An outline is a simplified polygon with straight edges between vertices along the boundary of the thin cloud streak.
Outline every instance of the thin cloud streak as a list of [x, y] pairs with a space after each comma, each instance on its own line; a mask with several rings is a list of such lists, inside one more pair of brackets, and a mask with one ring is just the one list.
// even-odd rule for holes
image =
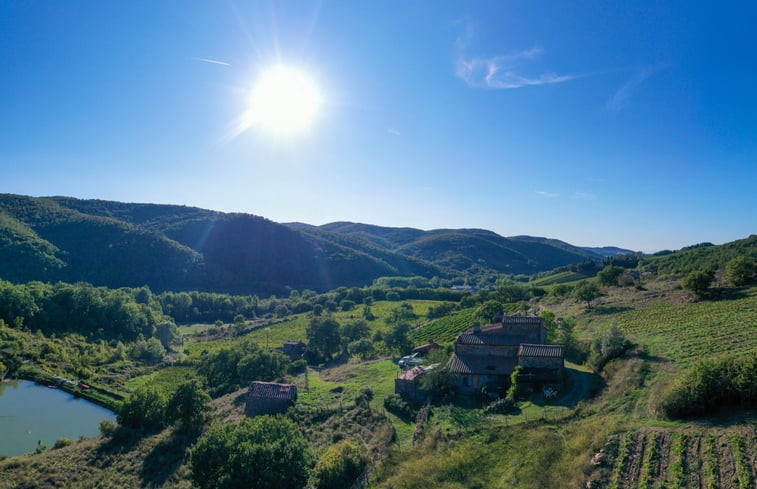
[[536, 191], [536, 194], [546, 198], [550, 198], [550, 199], [559, 197], [559, 194], [545, 191]]
[[636, 74], [619, 88], [608, 101], [606, 105], [607, 110], [616, 112], [628, 107], [630, 104], [630, 99], [640, 86], [651, 77], [666, 67], [666, 65], [658, 64], [653, 66], [645, 68]]
[[204, 58], [194, 57], [194, 60], [203, 62], [213, 64], [225, 66], [231, 66], [231, 64], [229, 63], [217, 60]]
[[520, 66], [541, 56], [544, 52], [542, 48], [536, 46], [526, 49], [505, 54], [488, 57], [469, 57], [465, 55], [466, 47], [473, 34], [472, 22], [466, 22], [464, 34], [458, 37], [455, 43], [457, 54], [455, 72], [457, 77], [466, 82], [470, 87], [477, 88], [500, 89], [513, 89], [522, 87], [561, 83], [575, 79], [582, 75], [561, 75], [553, 72], [534, 75], [523, 74]]

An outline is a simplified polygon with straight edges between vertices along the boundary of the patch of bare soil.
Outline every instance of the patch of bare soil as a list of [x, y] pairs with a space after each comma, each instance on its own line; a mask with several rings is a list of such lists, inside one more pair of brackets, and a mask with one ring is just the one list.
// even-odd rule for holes
[[695, 434], [689, 437], [686, 448], [685, 456], [686, 464], [686, 476], [685, 487], [689, 489], [698, 489], [703, 488], [703, 482], [702, 478], [703, 468], [703, 436]]
[[627, 488], [633, 488], [637, 487], [643, 463], [643, 457], [645, 452], [646, 440], [645, 433], [638, 432], [632, 435], [632, 441], [628, 449], [628, 456], [621, 479], [620, 487]]
[[657, 487], [657, 481], [664, 481], [668, 479], [671, 460], [671, 452], [672, 444], [675, 434], [676, 433], [665, 431], [661, 431], [658, 437], [659, 449], [659, 455], [658, 459], [659, 461], [657, 474], [656, 478], [652, 479], [655, 483], [651, 487]]
[[718, 462], [719, 474], [718, 487], [721, 489], [738, 489], [738, 483], [734, 455], [727, 434], [723, 434], [716, 439], [716, 447], [718, 454]]

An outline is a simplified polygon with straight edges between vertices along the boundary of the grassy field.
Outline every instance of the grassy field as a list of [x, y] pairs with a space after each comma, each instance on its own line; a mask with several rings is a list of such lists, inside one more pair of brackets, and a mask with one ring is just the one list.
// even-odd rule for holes
[[574, 282], [594, 277], [594, 274], [587, 274], [569, 271], [564, 272], [561, 272], [551, 275], [539, 278], [529, 282], [529, 285], [538, 286], [544, 286], [562, 283]]
[[649, 354], [674, 363], [677, 367], [685, 367], [700, 358], [727, 354], [732, 355], [757, 349], [757, 287], [738, 290], [722, 299], [692, 302], [680, 291], [668, 283], [668, 290], [653, 289], [649, 291], [636, 291], [632, 289], [612, 289], [593, 310], [586, 311], [579, 317], [583, 335], [589, 338], [611, 323], [617, 323], [631, 338], [645, 346]]

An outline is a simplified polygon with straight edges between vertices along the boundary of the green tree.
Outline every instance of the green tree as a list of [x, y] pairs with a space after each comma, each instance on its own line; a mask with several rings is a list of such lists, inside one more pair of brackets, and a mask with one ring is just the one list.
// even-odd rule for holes
[[400, 322], [409, 321], [418, 318], [414, 311], [413, 305], [407, 302], [403, 302], [398, 306], [392, 309], [389, 316], [385, 321], [390, 324], [395, 324]]
[[375, 349], [372, 341], [368, 338], [364, 338], [348, 343], [348, 351], [350, 355], [356, 356], [363, 360], [369, 359], [375, 357]]
[[340, 333], [343, 340], [350, 342], [366, 338], [370, 336], [370, 327], [365, 320], [357, 320], [343, 325]]
[[559, 331], [556, 320], [556, 314], [552, 311], [548, 309], [544, 309], [539, 313], [539, 317], [543, 319], [546, 331], [547, 331], [547, 343], [556, 343], [559, 338]]
[[286, 355], [279, 351], [273, 350], [267, 350], [254, 346], [250, 345], [244, 349], [247, 353], [240, 359], [237, 365], [237, 371], [241, 385], [245, 385], [254, 380], [271, 381], [281, 376], [289, 366], [290, 360]]
[[308, 349], [313, 352], [320, 358], [324, 360], [330, 360], [332, 356], [340, 351], [341, 343], [340, 325], [336, 320], [330, 317], [322, 318], [318, 317], [314, 317], [310, 322], [307, 329]]
[[314, 489], [343, 489], [351, 487], [364, 470], [366, 465], [366, 459], [356, 445], [348, 441], [343, 441], [335, 445], [330, 446], [319, 460], [314, 469], [311, 478], [311, 484]]
[[140, 428], [155, 429], [163, 426], [166, 419], [166, 399], [157, 389], [149, 387], [142, 387], [130, 394], [122, 404], [118, 412], [117, 418], [120, 425], [135, 428]]
[[477, 307], [474, 313], [475, 318], [486, 324], [492, 323], [498, 315], [502, 314], [504, 309], [501, 303], [496, 300], [487, 300]]
[[210, 403], [211, 399], [207, 392], [205, 391], [197, 380], [190, 380], [180, 386], [168, 402], [166, 410], [166, 417], [168, 422], [175, 423], [180, 431], [192, 433], [199, 431], [209, 418], [211, 409]]
[[692, 292], [697, 299], [701, 299], [708, 296], [710, 286], [714, 279], [714, 272], [710, 270], [706, 271], [697, 270], [690, 273], [682, 280], [682, 287], [686, 290]]
[[736, 286], [746, 285], [754, 280], [757, 267], [754, 260], [745, 256], [738, 256], [729, 261], [726, 266], [726, 278], [731, 285]]
[[586, 280], [580, 282], [574, 287], [573, 294], [576, 299], [580, 301], [585, 302], [588, 308], [590, 308], [592, 301], [599, 296], [599, 286], [594, 282]]
[[312, 457], [306, 441], [299, 429], [291, 420], [282, 417], [261, 416], [254, 418], [245, 418], [238, 424], [231, 424], [213, 428], [199, 440], [190, 453], [191, 479], [202, 489], [299, 489], [305, 486]]
[[618, 281], [619, 277], [623, 274], [624, 268], [619, 266], [609, 265], [603, 268], [597, 275], [600, 283], [605, 286], [614, 286], [618, 285]]
[[412, 349], [413, 345], [412, 341], [409, 339], [408, 334], [410, 330], [410, 325], [406, 322], [399, 322], [391, 325], [391, 329], [383, 335], [383, 341], [389, 350], [404, 354], [406, 352]]

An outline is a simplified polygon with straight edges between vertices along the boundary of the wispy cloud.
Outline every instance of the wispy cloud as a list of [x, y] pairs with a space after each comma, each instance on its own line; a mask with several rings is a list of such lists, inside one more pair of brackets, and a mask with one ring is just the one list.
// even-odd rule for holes
[[657, 64], [652, 66], [644, 68], [638, 72], [621, 86], [619, 87], [608, 101], [606, 105], [607, 110], [614, 111], [618, 111], [628, 107], [630, 103], [630, 99], [637, 90], [645, 81], [665, 68], [665, 64]]
[[546, 198], [550, 198], [550, 199], [559, 197], [559, 194], [545, 191], [536, 191], [536, 194]]
[[475, 88], [508, 89], [549, 84], [562, 83], [576, 78], [581, 75], [562, 75], [552, 72], [537, 74], [525, 74], [524, 66], [542, 55], [544, 51], [539, 46], [508, 53], [485, 57], [479, 56], [470, 56], [466, 54], [469, 42], [473, 35], [472, 22], [466, 22], [464, 32], [456, 41], [456, 75], [470, 86]]
[[217, 60], [204, 58], [194, 57], [194, 60], [203, 62], [213, 64], [225, 66], [231, 66], [231, 64], [226, 62]]
[[394, 136], [400, 136], [401, 134], [399, 131], [394, 128], [391, 127], [387, 129], [387, 131], [388, 133]]

